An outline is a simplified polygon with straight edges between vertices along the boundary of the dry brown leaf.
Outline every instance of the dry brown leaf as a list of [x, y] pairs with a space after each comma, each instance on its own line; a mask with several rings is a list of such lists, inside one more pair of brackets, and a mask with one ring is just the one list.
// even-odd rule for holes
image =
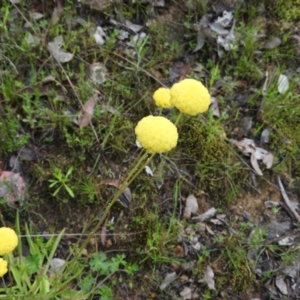
[[196, 197], [193, 195], [189, 195], [186, 200], [186, 203], [184, 211], [183, 216], [185, 219], [189, 219], [191, 216], [191, 214], [193, 214], [197, 213], [198, 209], [198, 203]]
[[101, 240], [101, 242], [104, 247], [106, 244], [106, 240], [107, 236], [106, 232], [107, 234], [107, 229], [106, 225], [107, 225], [108, 218], [106, 218], [105, 222], [101, 230], [101, 236], [100, 234]]
[[210, 108], [208, 109], [212, 112], [213, 116], [218, 117], [220, 117], [220, 113], [219, 109], [218, 102], [217, 98], [213, 97], [211, 97], [211, 103], [212, 103]]
[[206, 269], [206, 272], [204, 278], [198, 282], [206, 283], [209, 289], [215, 290], [215, 286], [214, 273], [213, 269], [208, 265]]
[[90, 122], [93, 116], [94, 112], [94, 108], [98, 95], [98, 93], [96, 93], [86, 101], [84, 105], [83, 105], [78, 117], [78, 124], [80, 128], [82, 128], [88, 125]]
[[113, 186], [118, 188], [121, 184], [119, 180], [113, 179], [109, 180], [111, 179], [107, 180], [106, 181], [105, 179], [104, 184], [107, 185]]
[[258, 162], [254, 151], [251, 155], [251, 164], [253, 168], [258, 175], [262, 176], [263, 174], [260, 168], [259, 167]]
[[63, 63], [68, 62], [72, 59], [74, 55], [72, 53], [66, 52], [61, 49], [63, 42], [63, 38], [60, 34], [60, 36], [55, 37], [51, 43], [50, 41], [47, 45], [47, 48], [50, 53], [58, 62]]

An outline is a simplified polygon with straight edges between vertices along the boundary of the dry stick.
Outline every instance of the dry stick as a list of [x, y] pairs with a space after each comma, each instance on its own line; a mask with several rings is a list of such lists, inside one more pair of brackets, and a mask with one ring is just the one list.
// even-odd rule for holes
[[287, 194], [285, 190], [280, 177], [278, 176], [277, 175], [277, 180], [281, 194], [283, 198], [284, 202], [293, 216], [298, 222], [300, 221], [300, 217], [298, 213], [297, 213], [289, 199]]

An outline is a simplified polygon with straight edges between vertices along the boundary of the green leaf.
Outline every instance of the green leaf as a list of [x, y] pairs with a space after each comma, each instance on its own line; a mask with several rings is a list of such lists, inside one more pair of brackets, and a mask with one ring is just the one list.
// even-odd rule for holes
[[79, 286], [84, 293], [86, 293], [90, 291], [95, 283], [95, 278], [91, 275], [87, 275], [87, 276], [83, 278], [83, 279], [79, 284]]
[[71, 187], [70, 189], [67, 185], [64, 185], [66, 190], [67, 190], [68, 193], [73, 199], [75, 196], [72, 190], [71, 191]]
[[29, 274], [33, 274], [37, 272], [40, 268], [42, 262], [41, 260], [41, 256], [38, 254], [32, 254], [34, 255], [27, 256], [25, 260], [25, 261], [27, 268]]
[[94, 271], [101, 272], [99, 273], [103, 275], [107, 275], [110, 273], [109, 271], [111, 264], [110, 262], [106, 261], [107, 258], [105, 254], [103, 253], [98, 253], [94, 255], [89, 264], [90, 264], [91, 269]]

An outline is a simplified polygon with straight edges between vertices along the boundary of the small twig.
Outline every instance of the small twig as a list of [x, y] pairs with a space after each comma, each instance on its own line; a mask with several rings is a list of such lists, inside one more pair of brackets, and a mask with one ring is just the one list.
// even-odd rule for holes
[[294, 208], [291, 203], [285, 190], [280, 177], [278, 176], [277, 175], [277, 180], [281, 194], [285, 204], [293, 217], [299, 222], [300, 221], [300, 217], [299, 215]]

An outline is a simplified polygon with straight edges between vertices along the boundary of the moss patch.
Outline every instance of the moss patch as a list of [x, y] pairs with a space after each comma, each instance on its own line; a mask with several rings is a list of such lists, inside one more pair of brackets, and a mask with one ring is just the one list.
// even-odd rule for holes
[[184, 137], [179, 143], [185, 154], [188, 158], [188, 168], [195, 176], [195, 184], [199, 189], [204, 191], [209, 194], [210, 199], [224, 202], [232, 200], [238, 193], [244, 184], [247, 177], [247, 172], [243, 167], [241, 163], [227, 144], [224, 130], [220, 124], [213, 120], [207, 121], [195, 118], [190, 121], [182, 125], [179, 129], [179, 136]]

